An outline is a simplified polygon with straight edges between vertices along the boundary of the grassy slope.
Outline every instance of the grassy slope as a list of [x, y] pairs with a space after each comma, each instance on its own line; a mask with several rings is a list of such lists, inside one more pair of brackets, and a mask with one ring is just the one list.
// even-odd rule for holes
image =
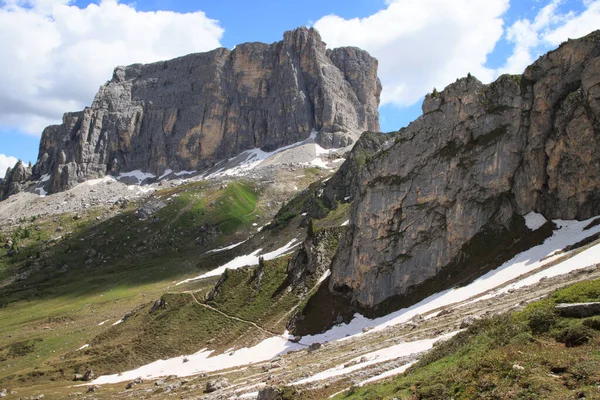
[[[598, 385], [600, 381], [600, 331], [600, 317], [582, 319], [560, 318], [554, 311], [554, 304], [560, 302], [600, 301], [600, 280], [579, 283], [558, 291], [549, 298], [530, 304], [524, 311], [494, 317], [479, 321], [447, 342], [439, 345], [403, 375], [384, 383], [353, 389], [336, 397], [340, 399], [440, 399], [444, 398], [463, 399], [571, 399], [580, 397], [599, 398]], [[579, 339], [581, 345], [570, 347], [562, 343], [569, 337]]]
[[[251, 184], [234, 183], [222, 188], [215, 188], [201, 182], [159, 192], [155, 196], [164, 199], [176, 194], [172, 201], [153, 217], [141, 222], [134, 213], [135, 204], [123, 210], [94, 209], [82, 214], [80, 219], [74, 219], [72, 214], [24, 222], [17, 232], [3, 232], [3, 242], [13, 235], [21, 251], [14, 257], [5, 256], [10, 249], [0, 249], [0, 275], [6, 277], [29, 269], [37, 264], [40, 268], [27, 279], [1, 288], [0, 305], [0, 361], [0, 381], [12, 381], [16, 379], [40, 375], [39, 371], [52, 370], [60, 355], [75, 350], [111, 327], [112, 323], [136, 306], [157, 298], [169, 289], [173, 281], [193, 271], [210, 269], [220, 258], [214, 257], [204, 262], [200, 255], [207, 249], [237, 240], [256, 229], [251, 225], [264, 213], [256, 206], [259, 194]], [[200, 245], [197, 240], [205, 231], [216, 232]], [[88, 256], [90, 247], [97, 252], [93, 257]], [[209, 287], [213, 281], [209, 281], [200, 286]], [[97, 325], [108, 319], [104, 326]]]

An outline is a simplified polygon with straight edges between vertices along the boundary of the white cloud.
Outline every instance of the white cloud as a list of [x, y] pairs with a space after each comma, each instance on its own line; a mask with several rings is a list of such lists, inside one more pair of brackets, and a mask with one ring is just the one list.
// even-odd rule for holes
[[567, 39], [580, 37], [600, 28], [600, 0], [583, 0], [584, 9], [580, 14], [572, 11], [561, 13], [559, 7], [564, 0], [552, 0], [540, 10], [533, 20], [523, 19], [517, 21], [507, 29], [507, 39], [514, 44], [513, 52], [503, 67], [499, 69], [499, 73], [520, 73], [540, 55], [554, 48]]
[[379, 75], [383, 85], [382, 104], [391, 103], [401, 106], [411, 105], [420, 100], [424, 94], [431, 91], [434, 86], [440, 89], [469, 72], [486, 82], [495, 78], [495, 71], [485, 67], [487, 57], [503, 34], [503, 16], [509, 6], [509, 0], [389, 0], [386, 8], [366, 18], [345, 19], [332, 15], [321, 18], [314, 25], [320, 32], [325, 42], [331, 47], [350, 45], [364, 48], [379, 60]]
[[223, 31], [217, 21], [209, 19], [203, 12], [181, 14], [167, 11], [141, 12], [129, 5], [121, 4], [116, 0], [101, 0], [99, 4], [91, 4], [83, 9], [70, 4], [71, 0], [0, 0], [0, 52], [2, 59], [0, 66], [0, 126], [20, 129], [33, 134], [40, 134], [43, 127], [50, 123], [60, 122], [63, 112], [79, 110], [90, 103], [99, 86], [111, 77], [114, 66], [141, 62], [145, 63], [176, 57], [193, 52], [206, 51], [219, 46]]
[[11, 156], [7, 156], [4, 154], [0, 154], [0, 178], [4, 178], [7, 168], [10, 167], [12, 168], [18, 162], [17, 158]]

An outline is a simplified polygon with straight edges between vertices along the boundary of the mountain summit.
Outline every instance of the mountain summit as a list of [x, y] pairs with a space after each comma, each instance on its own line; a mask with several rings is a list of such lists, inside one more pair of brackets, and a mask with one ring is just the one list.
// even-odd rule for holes
[[[32, 171], [31, 180], [47, 179], [43, 190], [51, 193], [68, 189], [83, 181], [129, 171], [140, 170], [158, 175], [169, 169], [176, 171], [202, 170], [249, 149], [258, 148], [269, 151], [306, 139], [314, 131], [318, 132], [317, 142], [324, 147], [344, 147], [352, 143], [365, 130], [379, 131], [378, 110], [381, 85], [377, 76], [377, 60], [361, 49], [350, 47], [328, 50], [316, 29], [302, 27], [285, 33], [283, 41], [270, 44], [245, 42], [231, 50], [220, 48], [204, 53], [192, 54], [168, 61], [117, 67], [111, 80], [100, 88], [91, 106], [82, 111], [63, 114], [63, 124], [46, 127], [41, 138], [38, 160]], [[18, 191], [20, 187], [11, 174], [7, 174], [4, 197]]]

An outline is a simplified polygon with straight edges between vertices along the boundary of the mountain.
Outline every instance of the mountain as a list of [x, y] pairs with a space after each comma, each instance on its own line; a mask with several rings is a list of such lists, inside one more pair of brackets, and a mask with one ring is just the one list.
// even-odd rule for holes
[[434, 279], [438, 290], [484, 272], [503, 260], [501, 255], [531, 236], [525, 216], [532, 212], [540, 214], [547, 219], [586, 219], [598, 214], [600, 207], [600, 45], [600, 31], [580, 39], [568, 41], [527, 68], [523, 75], [504, 75], [487, 86], [471, 76], [458, 80], [441, 91], [427, 95], [422, 107], [423, 115], [397, 134], [394, 145], [370, 158], [355, 181], [349, 231], [342, 240], [332, 267], [330, 289], [346, 295], [364, 308], [383, 307], [419, 291]]
[[[236, 155], [195, 174], [150, 170], [142, 163], [120, 169], [48, 196], [49, 184], [69, 175], [69, 163], [56, 175], [18, 162], [4, 185], [16, 193], [0, 204], [0, 397], [36, 399], [91, 398], [103, 399], [176, 397], [186, 399], [351, 399], [594, 398], [600, 379], [600, 206], [599, 166], [600, 134], [600, 31], [567, 42], [538, 60], [521, 75], [507, 75], [486, 86], [471, 75], [425, 97], [422, 117], [397, 132], [364, 131], [350, 148], [324, 149], [346, 137], [344, 132], [313, 124], [288, 142], [275, 150], [260, 134], [250, 148]], [[119, 114], [101, 107], [92, 110], [109, 122]], [[112, 90], [129, 81], [124, 76], [106, 85]], [[167, 169], [190, 168], [175, 157]], [[309, 35], [317, 33], [302, 28], [284, 37]], [[345, 66], [347, 81], [370, 79], [351, 74]], [[128, 162], [151, 158], [132, 152]], [[137, 184], [129, 185], [118, 176], [134, 176]], [[85, 163], [72, 166], [83, 174]], [[332, 61], [336, 50], [323, 53]]]
[[[70, 188], [83, 181], [114, 174], [139, 170], [158, 176], [168, 169], [175, 171], [193, 171], [206, 169], [243, 151], [256, 148], [269, 151], [306, 139], [314, 131], [318, 132], [317, 142], [324, 147], [344, 147], [350, 144], [365, 130], [379, 130], [378, 109], [381, 85], [377, 76], [377, 60], [361, 49], [350, 47], [328, 49], [316, 30], [302, 27], [285, 33], [282, 41], [271, 44], [257, 43], [244, 43], [231, 50], [224, 48], [146, 65], [138, 64], [116, 68], [111, 80], [100, 88], [91, 106], [83, 111], [63, 114], [63, 124], [48, 127], [42, 132], [38, 160], [31, 173], [34, 181], [46, 176], [44, 191], [53, 193]], [[4, 196], [14, 193], [24, 182], [21, 177], [8, 174], [3, 188]]]

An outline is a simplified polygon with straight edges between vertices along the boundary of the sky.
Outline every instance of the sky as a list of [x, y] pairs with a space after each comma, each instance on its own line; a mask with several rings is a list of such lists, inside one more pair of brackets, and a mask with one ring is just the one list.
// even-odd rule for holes
[[140, 0], [133, 2], [114, 0], [0, 0], [0, 131], [0, 175], [18, 159], [35, 163], [41, 134], [45, 126], [60, 123], [64, 112], [81, 110], [90, 105], [99, 86], [110, 79], [115, 66], [158, 61], [196, 52], [208, 51], [220, 46], [231, 48], [240, 43], [255, 41], [270, 43], [281, 40], [285, 31], [301, 26], [316, 27], [329, 48], [349, 45], [361, 47], [379, 60], [379, 74], [383, 87], [380, 109], [381, 131], [393, 131], [405, 126], [421, 114], [421, 103], [425, 94], [436, 88], [440, 90], [450, 83], [470, 73], [487, 84], [503, 73], [520, 73], [537, 58], [569, 38], [580, 37], [600, 27], [600, 0], [256, 0], [252, 2], [240, 0]]

